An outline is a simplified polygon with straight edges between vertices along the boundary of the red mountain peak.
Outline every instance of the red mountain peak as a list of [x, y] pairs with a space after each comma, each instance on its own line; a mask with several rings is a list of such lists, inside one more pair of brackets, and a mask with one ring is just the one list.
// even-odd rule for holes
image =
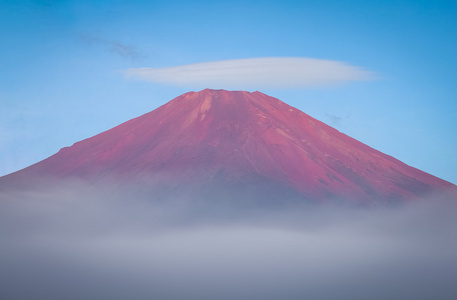
[[88, 139], [81, 141], [34, 165], [6, 177], [13, 178], [28, 178], [48, 176], [61, 178], [76, 177], [91, 181], [114, 180], [125, 182], [143, 181], [150, 185], [191, 186], [198, 190], [209, 186], [252, 187], [279, 186], [281, 191], [288, 190], [293, 191], [308, 199], [319, 200], [342, 198], [358, 202], [371, 202], [414, 199], [432, 191], [456, 188], [452, 184], [404, 164], [397, 160], [357, 141], [277, 99], [258, 92], [215, 90], [206, 89], [199, 92], [187, 92], [157, 109]]

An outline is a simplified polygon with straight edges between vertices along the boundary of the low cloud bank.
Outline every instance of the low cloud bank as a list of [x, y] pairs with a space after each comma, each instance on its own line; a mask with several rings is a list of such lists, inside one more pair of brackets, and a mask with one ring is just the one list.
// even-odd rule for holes
[[113, 190], [73, 185], [48, 191], [0, 192], [0, 294], [7, 299], [187, 299], [315, 299], [367, 299], [378, 300], [431, 299], [440, 300], [455, 299], [457, 292], [455, 281], [457, 277], [457, 206], [455, 202], [436, 199], [403, 207], [371, 209], [317, 208], [250, 213], [224, 219], [210, 218], [175, 201], [171, 204], [158, 204], [132, 198], [126, 199]]
[[157, 68], [134, 68], [123, 71], [126, 76], [136, 79], [185, 87], [200, 88], [247, 89], [249, 90], [267, 88], [301, 88], [327, 86], [353, 81], [369, 80], [374, 78], [374, 73], [362, 69], [343, 62], [320, 59], [296, 57], [271, 57], [267, 58], [256, 58], [205, 62], [171, 67]]

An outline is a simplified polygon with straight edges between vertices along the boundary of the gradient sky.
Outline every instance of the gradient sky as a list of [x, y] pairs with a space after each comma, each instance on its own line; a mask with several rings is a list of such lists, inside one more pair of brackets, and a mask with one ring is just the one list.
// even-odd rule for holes
[[300, 57], [337, 61], [377, 74], [373, 80], [351, 81], [332, 86], [283, 88], [272, 86], [260, 90], [285, 102], [355, 138], [410, 165], [457, 184], [457, 59], [457, 1], [384, 0], [368, 1], [286, 1], [105, 1], [70, 0], [16, 1], [0, 0], [0, 175], [4, 175], [39, 161], [76, 142], [94, 135], [156, 108], [183, 93], [201, 88], [138, 80], [125, 76], [125, 70], [139, 68], [163, 68], [214, 61], [272, 57]]

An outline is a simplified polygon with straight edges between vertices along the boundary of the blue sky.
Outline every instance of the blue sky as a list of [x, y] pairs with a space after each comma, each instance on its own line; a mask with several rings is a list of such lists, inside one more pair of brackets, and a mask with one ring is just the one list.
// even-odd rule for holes
[[260, 90], [265, 93], [278, 98], [349, 135], [408, 164], [452, 182], [457, 183], [457, 73], [457, 1], [285, 1], [71, 1], [0, 1], [0, 175], [4, 175], [44, 159], [64, 147], [113, 127], [127, 120], [152, 110], [181, 94], [191, 90], [199, 90], [201, 86], [185, 86], [170, 82], [151, 82], [125, 76], [125, 70], [144, 68], [163, 68], [207, 62], [259, 58], [308, 58], [338, 62], [375, 74], [375, 80], [349, 80], [335, 85], [283, 87], [271, 85]]

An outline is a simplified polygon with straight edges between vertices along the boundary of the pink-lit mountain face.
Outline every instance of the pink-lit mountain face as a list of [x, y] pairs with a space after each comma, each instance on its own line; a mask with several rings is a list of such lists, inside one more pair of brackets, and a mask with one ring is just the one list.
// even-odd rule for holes
[[455, 185], [409, 166], [358, 141], [290, 106], [279, 100], [258, 92], [208, 90], [189, 92], [150, 112], [97, 135], [62, 149], [54, 155], [34, 165], [0, 179], [0, 187], [20, 183], [32, 182], [46, 178], [50, 181], [75, 178], [92, 183], [101, 182], [111, 182], [127, 186], [140, 186], [151, 191], [152, 198], [156, 187], [171, 191], [179, 191], [199, 197], [203, 195], [216, 195], [221, 191], [232, 193], [236, 197], [244, 193], [253, 197], [268, 196], [270, 202], [288, 197], [319, 202], [332, 201], [348, 201], [356, 203], [383, 203], [414, 200], [436, 192], [455, 190]]

